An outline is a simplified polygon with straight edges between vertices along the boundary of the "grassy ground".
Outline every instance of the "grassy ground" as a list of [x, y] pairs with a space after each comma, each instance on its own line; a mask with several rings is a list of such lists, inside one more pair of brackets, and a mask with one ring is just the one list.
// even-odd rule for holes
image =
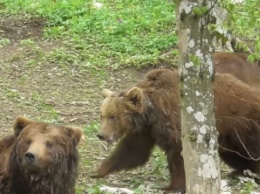
[[[118, 187], [125, 187], [135, 191], [135, 193], [161, 193], [160, 189], [169, 183], [169, 175], [163, 153], [157, 149], [153, 153], [152, 158], [143, 168], [111, 175], [99, 180], [88, 178], [90, 174], [101, 160], [109, 154], [113, 147], [108, 147], [96, 139], [95, 134], [99, 127], [99, 107], [102, 100], [101, 92], [105, 87], [113, 90], [124, 89], [131, 86], [138, 80], [150, 69], [170, 65], [176, 60], [175, 52], [176, 38], [174, 34], [174, 21], [173, 14], [174, 9], [169, 1], [166, 7], [154, 0], [143, 5], [133, 0], [124, 11], [113, 13], [107, 11], [103, 12], [82, 8], [81, 12], [71, 12], [75, 9], [69, 9], [71, 14], [56, 14], [55, 5], [47, 11], [41, 13], [41, 4], [31, 2], [26, 13], [36, 9], [44, 16], [49, 16], [49, 20], [26, 14], [18, 14], [19, 2], [21, 6], [25, 1], [13, 1], [18, 4], [0, 4], [0, 13], [3, 12], [3, 17], [0, 17], [0, 97], [1, 101], [0, 124], [0, 137], [12, 133], [12, 122], [17, 115], [24, 115], [34, 119], [50, 122], [82, 126], [86, 137], [80, 144], [79, 148], [81, 157], [80, 172], [77, 187], [77, 194], [92, 193], [101, 193], [100, 186], [104, 185]], [[253, 190], [257, 190], [257, 186], [250, 180], [231, 179], [231, 183], [234, 193], [249, 193]], [[91, 15], [91, 21], [86, 23], [74, 22], [73, 16], [82, 13]], [[108, 3], [106, 9], [122, 10], [123, 2], [116, 4]], [[224, 164], [222, 170], [223, 178], [231, 171]], [[131, 5], [136, 12], [130, 12]], [[105, 23], [105, 18], [109, 18], [109, 22]], [[74, 27], [67, 30], [69, 25]], [[144, 6], [150, 10], [143, 10]], [[85, 10], [92, 10], [91, 14]], [[85, 26], [78, 28], [80, 24]]]
[[129, 87], [135, 83], [144, 73], [148, 71], [148, 68], [141, 69], [129, 68], [117, 70], [112, 70], [108, 68], [87, 68], [83, 66], [71, 65], [64, 64], [63, 60], [67, 57], [72, 57], [67, 53], [63, 53], [59, 56], [61, 60], [57, 59], [57, 50], [69, 50], [69, 48], [64, 40], [48, 40], [42, 39], [43, 25], [43, 20], [34, 19], [27, 19], [8, 16], [0, 19], [1, 38], [10, 40], [7, 45], [0, 46], [0, 94], [1, 102], [0, 125], [0, 135], [3, 136], [12, 132], [12, 122], [17, 115], [24, 115], [30, 118], [43, 121], [83, 126], [85, 134], [85, 140], [82, 141], [79, 147], [81, 157], [80, 174], [77, 187], [77, 193], [99, 193], [99, 186], [104, 185], [124, 187], [147, 193], [159, 193], [157, 189], [166, 185], [169, 179], [164, 157], [162, 153], [157, 150], [153, 155], [153, 160], [143, 168], [128, 172], [109, 176], [108, 178], [99, 180], [91, 179], [88, 176], [102, 159], [107, 155], [113, 147], [108, 148], [96, 138], [95, 134], [99, 127], [99, 105], [102, 100], [101, 93], [102, 89], [106, 88], [117, 89]]

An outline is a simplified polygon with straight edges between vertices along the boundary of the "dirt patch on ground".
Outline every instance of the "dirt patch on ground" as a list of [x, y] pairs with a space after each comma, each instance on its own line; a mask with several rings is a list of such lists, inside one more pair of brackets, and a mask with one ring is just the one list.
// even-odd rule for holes
[[25, 19], [26, 18], [19, 19], [12, 17], [2, 17], [0, 20], [0, 28], [1, 38], [5, 38], [10, 39], [11, 43], [15, 43], [20, 41], [24, 39], [32, 38], [35, 39], [40, 38], [42, 37], [43, 29], [45, 24], [44, 20], [39, 18], [35, 18]]

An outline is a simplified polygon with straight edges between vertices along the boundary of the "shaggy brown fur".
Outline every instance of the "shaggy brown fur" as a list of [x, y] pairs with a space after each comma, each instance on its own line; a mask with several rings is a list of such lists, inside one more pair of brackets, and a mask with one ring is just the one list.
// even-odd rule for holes
[[78, 158], [77, 144], [78, 144], [82, 135], [82, 129], [74, 127], [69, 127], [33, 121], [19, 115], [14, 122], [14, 135], [3, 138], [0, 142], [0, 158], [1, 162], [0, 167], [0, 193], [3, 194], [75, 194], [75, 185], [77, 176]]
[[171, 178], [171, 184], [165, 189], [177, 191], [184, 193], [185, 189], [185, 177], [183, 163], [183, 159], [181, 155], [182, 147], [180, 139], [181, 132], [180, 129], [180, 111], [177, 107], [179, 103], [179, 97], [174, 97], [178, 92], [178, 80], [173, 71], [154, 70], [147, 74], [142, 81], [137, 84], [137, 86], [127, 91], [116, 93], [110, 93], [106, 90], [106, 96], [101, 107], [101, 129], [99, 137], [109, 142], [111, 142], [125, 135], [120, 142], [115, 150], [101, 165], [93, 177], [103, 177], [108, 174], [117, 171], [134, 168], [144, 164], [149, 159], [151, 151], [155, 144], [159, 145], [165, 152], [167, 157]]
[[214, 67], [216, 72], [221, 73], [229, 73], [233, 75], [251, 86], [256, 86], [254, 87], [260, 88], [260, 68], [256, 64], [250, 63], [247, 59], [247, 55], [243, 53], [233, 53], [221, 52], [217, 52], [213, 54]]
[[[166, 189], [185, 193], [185, 177], [183, 159], [181, 155], [182, 147], [180, 136], [180, 116], [178, 78], [177, 72], [163, 69], [150, 71], [137, 85], [129, 90], [116, 93], [106, 90], [104, 92], [105, 98], [101, 106], [101, 128], [98, 137], [103, 140], [110, 142], [122, 138], [113, 153], [106, 159], [105, 159], [92, 177], [103, 177], [115, 171], [126, 170], [145, 164], [148, 159], [155, 144], [160, 146], [165, 152], [167, 157], [171, 179], [171, 183]], [[257, 158], [260, 156], [260, 127], [260, 92], [234, 77], [229, 74], [218, 74], [215, 76], [214, 89], [215, 99], [217, 128], [219, 132], [219, 144], [226, 149], [219, 148], [219, 152], [222, 159], [230, 166], [238, 170], [250, 169], [254, 172], [259, 173], [260, 162], [252, 160], [243, 146], [243, 143], [252, 157]]]
[[227, 74], [219, 75], [215, 76], [214, 90], [216, 111], [215, 115], [216, 119], [216, 126], [219, 133], [218, 139], [219, 147], [219, 154], [222, 160], [232, 168], [241, 172], [246, 169], [248, 169], [257, 174], [260, 174], [260, 135], [260, 91]]

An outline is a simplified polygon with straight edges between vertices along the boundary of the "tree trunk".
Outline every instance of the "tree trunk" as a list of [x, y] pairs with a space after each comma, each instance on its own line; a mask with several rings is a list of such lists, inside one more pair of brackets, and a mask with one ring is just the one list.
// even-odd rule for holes
[[182, 133], [183, 154], [185, 167], [186, 183], [187, 194], [204, 193], [220, 193], [220, 179], [219, 160], [217, 150], [217, 133], [215, 125], [214, 108], [212, 89], [212, 81], [214, 76], [212, 58], [213, 51], [211, 34], [208, 28], [208, 24], [213, 23], [214, 19], [211, 15], [211, 9], [215, 6], [216, 0], [198, 0], [194, 1], [183, 0], [176, 1], [176, 13], [178, 21], [177, 27], [179, 52], [179, 62], [181, 103]]

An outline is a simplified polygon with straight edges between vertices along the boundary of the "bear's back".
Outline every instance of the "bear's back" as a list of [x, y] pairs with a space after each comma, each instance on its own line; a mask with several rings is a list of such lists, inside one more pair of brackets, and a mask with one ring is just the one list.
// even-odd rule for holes
[[213, 54], [214, 67], [216, 72], [219, 73], [228, 73], [233, 75], [240, 80], [250, 85], [251, 86], [259, 87], [260, 89], [260, 68], [256, 65], [247, 61], [247, 55], [246, 55], [242, 53], [231, 53], [221, 52], [217, 52]]
[[[180, 101], [179, 92], [179, 78], [177, 70], [163, 69], [156, 69], [147, 73], [141, 81], [137, 83], [137, 87], [141, 88], [145, 96], [148, 96], [152, 103], [155, 108], [158, 115], [163, 115], [169, 119], [172, 126], [178, 130], [180, 130], [180, 110], [179, 105]], [[161, 122], [163, 122], [166, 120], [161, 118]]]
[[215, 115], [216, 117], [218, 131], [222, 134], [231, 133], [235, 132], [234, 127], [239, 133], [239, 131], [245, 134], [251, 130], [256, 130], [260, 131], [259, 124], [260, 126], [260, 91], [256, 88], [252, 87], [229, 74], [216, 74], [214, 84], [214, 101], [216, 109]]
[[177, 90], [178, 88], [178, 82], [179, 78], [178, 77], [178, 73], [176, 70], [164, 69], [156, 69], [149, 72], [144, 76], [142, 80], [137, 83], [137, 86], [145, 90], [163, 90]]

